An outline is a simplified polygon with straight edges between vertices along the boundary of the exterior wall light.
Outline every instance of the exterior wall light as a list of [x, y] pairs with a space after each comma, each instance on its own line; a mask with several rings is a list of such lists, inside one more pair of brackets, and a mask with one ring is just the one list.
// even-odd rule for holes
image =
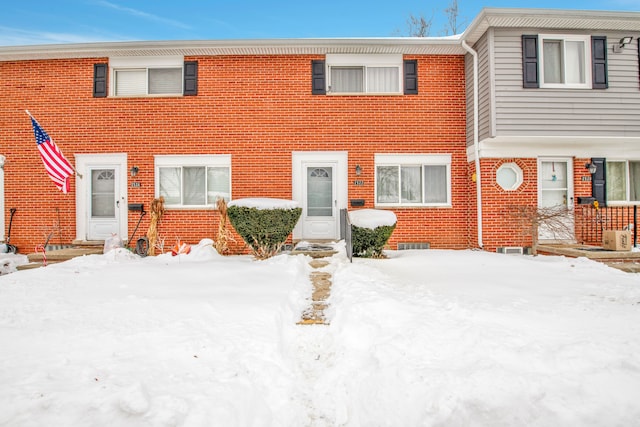
[[358, 176], [360, 176], [362, 172], [362, 168], [361, 167], [358, 163], [355, 168], [355, 174]]
[[138, 174], [139, 170], [140, 169], [136, 166], [132, 166], [130, 170], [130, 174], [133, 178], [134, 177]]
[[629, 36], [625, 36], [620, 39], [618, 43], [613, 45], [613, 52], [618, 53], [622, 51], [626, 46], [632, 42], [633, 38], [633, 37]]
[[633, 39], [633, 37], [627, 36], [623, 37], [619, 40], [619, 47], [622, 48], [631, 43]]
[[597, 166], [593, 163], [591, 162], [586, 164], [585, 163], [585, 168], [588, 169], [589, 173], [593, 175], [594, 174], [595, 174], [597, 170]]

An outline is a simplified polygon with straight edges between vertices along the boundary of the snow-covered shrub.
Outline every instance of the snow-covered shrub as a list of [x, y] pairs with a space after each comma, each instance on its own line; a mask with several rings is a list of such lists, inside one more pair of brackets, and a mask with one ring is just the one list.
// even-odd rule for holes
[[349, 212], [349, 218], [352, 225], [352, 244], [354, 256], [370, 258], [384, 258], [383, 249], [394, 230], [396, 226], [397, 220], [395, 214], [390, 211], [370, 209], [364, 209]]
[[301, 215], [302, 210], [294, 201], [278, 199], [257, 199], [239, 199], [229, 203], [227, 213], [231, 224], [244, 241], [250, 248], [254, 256], [259, 259], [265, 259], [277, 254], [293, 230]]

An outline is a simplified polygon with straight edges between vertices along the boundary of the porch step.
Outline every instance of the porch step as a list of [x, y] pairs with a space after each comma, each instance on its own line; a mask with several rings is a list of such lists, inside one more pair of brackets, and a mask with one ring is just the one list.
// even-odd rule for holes
[[331, 245], [315, 242], [299, 242], [290, 253], [292, 255], [296, 255], [300, 254], [307, 255], [314, 259], [330, 257], [337, 253]]
[[16, 269], [19, 271], [32, 269], [39, 268], [43, 266], [43, 263], [41, 262], [31, 262], [29, 263], [16, 266]]
[[640, 263], [636, 262], [604, 262], [609, 266], [618, 269], [625, 272], [632, 273], [640, 273]]
[[541, 255], [561, 255], [574, 258], [581, 257], [585, 257], [594, 261], [602, 262], [607, 265], [625, 272], [636, 273], [640, 273], [640, 252], [632, 251], [617, 251], [607, 250], [599, 246], [595, 246], [575, 244], [576, 245], [537, 245], [537, 253]]
[[16, 270], [24, 270], [36, 268], [44, 266], [45, 255], [47, 265], [66, 261], [76, 257], [94, 254], [103, 254], [103, 244], [105, 243], [99, 244], [101, 242], [92, 242], [89, 244], [80, 245], [80, 247], [70, 247], [48, 251], [44, 254], [40, 252], [28, 254], [27, 256], [29, 263], [24, 265], [18, 266]]
[[104, 240], [93, 240], [89, 241], [83, 240], [75, 240], [71, 243], [73, 247], [84, 248], [99, 248], [103, 249], [104, 247]]
[[[93, 254], [103, 254], [103, 247], [89, 247], [73, 247], [46, 252], [46, 257], [47, 263], [63, 262], [76, 257]], [[32, 253], [28, 255], [28, 260], [31, 262], [43, 262], [44, 260], [45, 254], [40, 252], [36, 253]]]

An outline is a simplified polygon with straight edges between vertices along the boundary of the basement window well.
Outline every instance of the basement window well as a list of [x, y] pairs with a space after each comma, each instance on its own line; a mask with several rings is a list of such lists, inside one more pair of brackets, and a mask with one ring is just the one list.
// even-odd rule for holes
[[515, 163], [511, 162], [502, 164], [498, 169], [496, 173], [496, 180], [499, 186], [506, 191], [511, 191], [515, 190], [519, 188], [523, 181], [523, 174], [522, 169]]

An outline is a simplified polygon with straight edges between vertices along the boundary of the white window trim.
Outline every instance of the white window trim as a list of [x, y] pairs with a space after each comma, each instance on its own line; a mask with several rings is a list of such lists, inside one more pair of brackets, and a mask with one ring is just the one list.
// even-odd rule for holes
[[[403, 94], [403, 84], [404, 80], [403, 69], [403, 58], [402, 54], [327, 54], [325, 58], [325, 63], [327, 79], [326, 88], [327, 94], [334, 95], [399, 95]], [[331, 67], [360, 67], [364, 68], [363, 82], [364, 88], [364, 92], [331, 92]], [[366, 67], [398, 67], [398, 92], [367, 92], [367, 74]]]
[[[184, 56], [141, 56], [137, 57], [109, 57], [110, 81], [113, 83], [109, 85], [109, 96], [126, 98], [137, 97], [155, 97], [182, 96], [184, 91]], [[182, 70], [181, 85], [181, 92], [162, 94], [149, 94], [148, 81], [149, 81], [148, 72], [149, 69], [159, 69], [162, 68], [179, 68]], [[117, 81], [115, 72], [124, 70], [146, 70], [147, 76], [146, 81], [145, 94], [116, 96]]]
[[[229, 180], [230, 184], [229, 193], [229, 199], [232, 200], [232, 178], [231, 155], [219, 155], [154, 155], [154, 197], [157, 198], [160, 196], [159, 169], [162, 167], [229, 167]], [[179, 210], [212, 209], [216, 208], [215, 204], [206, 204], [204, 205], [165, 205], [169, 208]]]
[[[496, 182], [503, 190], [508, 191], [513, 191], [518, 189], [522, 185], [523, 181], [523, 172], [519, 165], [513, 162], [503, 163], [497, 170], [496, 173]], [[516, 180], [513, 185], [509, 188], [505, 188], [499, 181], [499, 175], [501, 171], [506, 169], [510, 169], [514, 172], [516, 176]]]
[[[625, 163], [625, 189], [626, 187], [625, 196], [625, 200], [607, 200], [606, 202], [607, 206], [615, 207], [616, 206], [629, 206], [640, 205], [640, 201], [630, 201], [630, 191], [631, 193], [630, 184], [631, 178], [630, 173], [629, 162], [640, 162], [640, 159], [619, 159], [615, 158], [611, 159], [607, 158], [605, 163]], [[606, 184], [609, 185], [609, 183]]]
[[[592, 57], [591, 36], [589, 35], [552, 34], [538, 34], [539, 58], [539, 66], [540, 88], [574, 89], [592, 89]], [[585, 84], [554, 83], [544, 83], [544, 39], [568, 41], [581, 41], [585, 43], [585, 55], [584, 62]]]
[[[445, 154], [432, 155], [428, 154], [375, 154], [374, 159], [374, 168], [375, 172], [374, 183], [374, 198], [376, 207], [452, 207], [451, 155]], [[429, 165], [446, 166], [447, 202], [443, 203], [381, 203], [377, 202], [377, 167], [380, 166], [419, 166]]]

